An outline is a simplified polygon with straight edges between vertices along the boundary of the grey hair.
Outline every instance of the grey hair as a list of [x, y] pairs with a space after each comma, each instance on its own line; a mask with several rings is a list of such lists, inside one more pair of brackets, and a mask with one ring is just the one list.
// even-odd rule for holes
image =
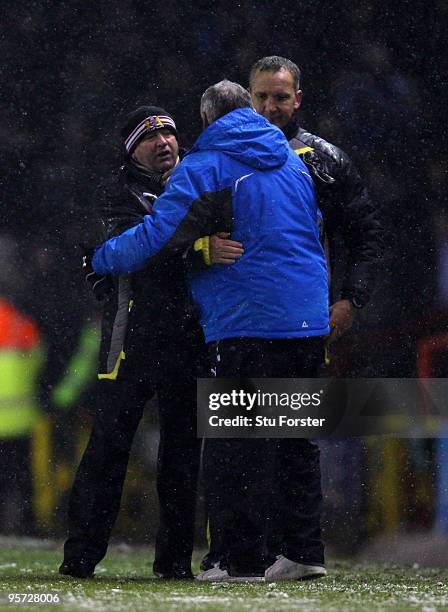
[[277, 72], [281, 70], [288, 70], [293, 78], [293, 85], [296, 92], [300, 87], [301, 72], [299, 68], [295, 63], [288, 59], [280, 56], [267, 56], [257, 61], [251, 68], [249, 80], [251, 86], [256, 73], [259, 71], [266, 71]]
[[249, 92], [239, 84], [225, 79], [206, 89], [201, 99], [200, 108], [201, 114], [205, 115], [208, 124], [210, 124], [226, 114], [238, 108], [253, 108], [252, 102]]

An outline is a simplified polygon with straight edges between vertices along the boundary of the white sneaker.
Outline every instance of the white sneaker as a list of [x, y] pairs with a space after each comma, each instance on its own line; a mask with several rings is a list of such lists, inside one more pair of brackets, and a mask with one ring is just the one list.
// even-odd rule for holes
[[257, 582], [265, 580], [263, 576], [230, 576], [227, 571], [222, 569], [216, 564], [214, 568], [204, 571], [197, 575], [195, 579], [198, 581], [219, 582]]
[[269, 567], [265, 572], [265, 581], [296, 580], [324, 577], [327, 573], [325, 567], [312, 565], [306, 565], [295, 562], [281, 555], [277, 557], [276, 562]]
[[195, 580], [200, 581], [226, 581], [229, 577], [227, 570], [223, 570], [219, 567], [219, 563], [215, 563], [213, 568], [201, 572], [196, 576]]

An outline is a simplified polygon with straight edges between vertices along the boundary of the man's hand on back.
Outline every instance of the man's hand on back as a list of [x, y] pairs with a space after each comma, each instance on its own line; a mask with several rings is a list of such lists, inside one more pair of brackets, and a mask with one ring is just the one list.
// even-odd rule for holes
[[242, 243], [229, 239], [230, 234], [228, 233], [221, 232], [210, 236], [210, 242], [209, 240], [210, 250], [210, 256], [211, 264], [223, 264], [230, 265], [235, 263], [243, 255], [244, 251]]

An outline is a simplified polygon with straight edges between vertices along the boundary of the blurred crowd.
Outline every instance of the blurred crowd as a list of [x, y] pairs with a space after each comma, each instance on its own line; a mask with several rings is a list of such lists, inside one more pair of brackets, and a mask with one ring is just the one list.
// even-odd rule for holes
[[[419, 373], [420, 346], [438, 347], [429, 375], [447, 376], [448, 345], [438, 341], [446, 326], [448, 297], [447, 137], [443, 132], [445, 59], [443, 38], [448, 10], [445, 3], [398, 0], [391, 9], [376, 0], [360, 0], [355, 7], [334, 2], [244, 2], [237, 4], [166, 0], [160, 8], [141, 0], [98, 0], [93, 4], [20, 0], [2, 11], [4, 27], [0, 80], [6, 103], [0, 119], [2, 213], [0, 217], [0, 376], [0, 452], [3, 466], [0, 488], [11, 492], [0, 512], [1, 532], [58, 532], [55, 509], [60, 508], [89, 425], [89, 386], [95, 377], [98, 313], [83, 283], [80, 264], [85, 228], [96, 182], [119, 161], [116, 133], [124, 114], [142, 104], [159, 104], [174, 113], [184, 147], [191, 144], [200, 132], [199, 98], [207, 86], [225, 77], [247, 85], [248, 70], [259, 57], [275, 53], [297, 61], [303, 72], [304, 101], [300, 119], [304, 127], [340, 146], [353, 157], [385, 218], [387, 246], [378, 290], [353, 330], [339, 342], [335, 356], [338, 375], [410, 377]], [[358, 517], [364, 533], [403, 526], [426, 528], [434, 524], [437, 506], [437, 447], [431, 440], [417, 443], [327, 443], [328, 454], [339, 459], [324, 470], [329, 516]], [[146, 492], [130, 490], [128, 508], [141, 508], [147, 499], [155, 453], [138, 442], [133, 469], [146, 474]], [[29, 417], [19, 432], [2, 425], [2, 407], [20, 396]], [[376, 494], [374, 507], [367, 510], [366, 486], [374, 491], [383, 477], [390, 480], [388, 499]], [[17, 457], [28, 458], [14, 487], [10, 487]], [[347, 473], [356, 474], [349, 500], [342, 494]], [[141, 437], [156, 445], [154, 423], [147, 423]], [[21, 495], [32, 502], [22, 503], [25, 519], [14, 512]], [[397, 478], [398, 469], [406, 467], [406, 483]], [[9, 364], [12, 349], [23, 361]], [[24, 383], [10, 390], [11, 376]], [[22, 440], [13, 450], [11, 440]], [[387, 457], [395, 468], [387, 468]]]

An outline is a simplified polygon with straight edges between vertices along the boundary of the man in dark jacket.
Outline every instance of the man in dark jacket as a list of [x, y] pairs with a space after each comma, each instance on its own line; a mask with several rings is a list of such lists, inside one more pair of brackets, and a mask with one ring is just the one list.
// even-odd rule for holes
[[[154, 261], [141, 273], [113, 278], [86, 274], [96, 293], [106, 294], [103, 312], [99, 382], [95, 391], [96, 412], [90, 439], [77, 473], [69, 502], [69, 536], [64, 547], [64, 561], [60, 568], [60, 573], [80, 577], [93, 576], [95, 565], [105, 556], [111, 531], [117, 516], [132, 442], [146, 402], [156, 393], [158, 397], [160, 429], [157, 480], [160, 509], [160, 523], [157, 536], [154, 571], [161, 578], [192, 578], [191, 570], [197, 481], [201, 441], [196, 438], [196, 377], [201, 374], [205, 358], [203, 337], [185, 280], [185, 259], [177, 254], [164, 260]], [[172, 116], [160, 107], [140, 107], [130, 114], [121, 133], [123, 141], [123, 165], [98, 187], [95, 197], [95, 207], [105, 230], [96, 243], [116, 235], [137, 224], [152, 211], [153, 204], [163, 190], [162, 176], [178, 162], [177, 130]]]
[[[357, 310], [367, 303], [373, 288], [382, 246], [382, 230], [377, 209], [372, 202], [357, 169], [346, 153], [337, 147], [300, 127], [298, 117], [303, 95], [300, 89], [300, 71], [297, 65], [285, 58], [277, 56], [261, 58], [253, 65], [250, 75], [250, 90], [255, 110], [283, 131], [291, 146], [301, 157], [310, 170], [316, 189], [319, 206], [322, 213], [326, 235], [332, 243], [336, 232], [340, 234], [348, 250], [344, 277], [341, 290], [331, 308], [330, 326], [331, 330], [330, 341], [334, 341], [352, 326]], [[342, 256], [338, 249], [330, 248], [330, 263]]]
[[[317, 204], [311, 177], [304, 163], [290, 148], [282, 133], [253, 111], [248, 93], [238, 85], [224, 81], [208, 89], [201, 100], [201, 114], [206, 128], [188, 155], [175, 171], [165, 192], [154, 207], [153, 215], [145, 217], [143, 223], [102, 245], [93, 256], [93, 267], [97, 273], [123, 274], [141, 269], [150, 258], [180, 252], [193, 240], [216, 231], [231, 231], [232, 238], [244, 244], [245, 253], [234, 266], [211, 268], [191, 276], [192, 295], [200, 308], [201, 322], [212, 353], [217, 376], [313, 377], [322, 358], [323, 336], [329, 332], [326, 261], [319, 237]], [[267, 511], [271, 502], [271, 466], [275, 457], [276, 443], [268, 440], [207, 440], [204, 455], [205, 484], [213, 480], [215, 493], [214, 506], [221, 514], [220, 521], [224, 529], [225, 557], [220, 566], [201, 576], [203, 580], [247, 579], [262, 576], [268, 563], [263, 557], [264, 531]], [[325, 575], [320, 533], [312, 532], [313, 547], [301, 561], [297, 578]], [[292, 550], [297, 548], [296, 517], [301, 513], [292, 490], [289, 499], [289, 544]], [[320, 501], [319, 473], [309, 484], [307, 505]], [[315, 451], [306, 439], [299, 443], [305, 459]], [[318, 515], [320, 509], [306, 509]]]

